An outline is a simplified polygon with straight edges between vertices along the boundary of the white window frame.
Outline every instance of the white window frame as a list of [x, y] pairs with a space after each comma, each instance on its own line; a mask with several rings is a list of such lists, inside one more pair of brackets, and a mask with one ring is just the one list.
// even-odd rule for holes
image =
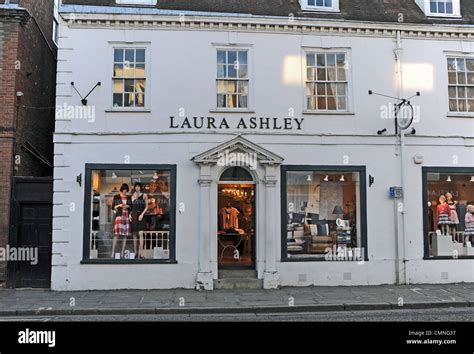
[[154, 6], [157, 4], [157, 0], [116, 0], [116, 4], [123, 5], [141, 5]]
[[[451, 86], [460, 87], [458, 86], [467, 87], [472, 86], [467, 83], [467, 80], [465, 85], [454, 85], [449, 83], [449, 79], [448, 60], [451, 59], [474, 59], [474, 54], [458, 52], [445, 51], [445, 59], [446, 67], [445, 65], [446, 88], [447, 104], [448, 110], [447, 117], [461, 117], [474, 118], [474, 112], [470, 112], [468, 111], [464, 112], [460, 111], [450, 111], [450, 102], [449, 87]], [[468, 109], [468, 107], [465, 108]], [[467, 96], [467, 91], [466, 94]]]
[[[211, 108], [210, 112], [234, 112], [238, 113], [241, 112], [254, 113], [254, 103], [253, 96], [254, 98], [253, 61], [253, 57], [252, 52], [253, 46], [249, 44], [220, 44], [212, 43], [213, 55], [213, 73], [214, 73], [212, 82], [213, 102], [210, 106]], [[249, 92], [247, 98], [247, 108], [225, 108], [217, 106], [217, 86], [216, 84], [219, 79], [217, 76], [217, 52], [221, 50], [224, 51], [247, 51], [247, 72], [248, 88]]]
[[[303, 114], [326, 115], [354, 115], [353, 96], [352, 62], [352, 54], [350, 48], [341, 48], [337, 47], [331, 48], [303, 47], [302, 52], [302, 59], [303, 63], [302, 67], [303, 87]], [[344, 54], [347, 64], [346, 73], [347, 89], [346, 96], [347, 94], [346, 110], [312, 110], [308, 109], [307, 100], [307, 84], [308, 80], [307, 73], [307, 54]]]
[[416, 2], [421, 9], [422, 9], [426, 16], [431, 17], [453, 17], [457, 18], [461, 17], [461, 15], [460, 0], [453, 0], [453, 13], [451, 14], [446, 14], [434, 12], [431, 12], [430, 3], [431, 0], [416, 0]]
[[[151, 112], [151, 101], [152, 97], [151, 88], [151, 42], [135, 42], [131, 43], [127, 42], [109, 42], [108, 60], [106, 61], [107, 65], [106, 71], [107, 75], [107, 82], [108, 108], [105, 112], [128, 112], [147, 113]], [[114, 49], [145, 49], [145, 103], [144, 107], [113, 107], [113, 90], [114, 89], [113, 82], [114, 78], [113, 74], [114, 64]]]
[[332, 0], [332, 5], [331, 7], [325, 6], [318, 6], [314, 5], [314, 6], [308, 4], [308, 0], [299, 0], [302, 10], [308, 11], [329, 12], [340, 12], [339, 4], [339, 0]]

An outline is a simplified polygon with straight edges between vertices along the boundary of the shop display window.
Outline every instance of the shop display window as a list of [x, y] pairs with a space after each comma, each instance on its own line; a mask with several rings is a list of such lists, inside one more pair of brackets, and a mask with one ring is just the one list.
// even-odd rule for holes
[[423, 173], [424, 199], [425, 243], [425, 254], [428, 258], [447, 257], [456, 259], [465, 257], [474, 256], [473, 244], [474, 240], [474, 170], [441, 168], [425, 168]]
[[283, 170], [282, 198], [284, 202], [283, 208], [283, 259], [293, 260], [362, 261], [366, 259], [365, 182], [365, 168], [322, 168], [312, 167], [304, 168], [285, 166]]
[[89, 221], [86, 230], [88, 260], [141, 261], [168, 261], [174, 258], [174, 215], [173, 211], [175, 187], [174, 188], [175, 170], [171, 168], [160, 168], [144, 167], [135, 169], [125, 166], [104, 169], [91, 167], [87, 168], [86, 199], [86, 211]]

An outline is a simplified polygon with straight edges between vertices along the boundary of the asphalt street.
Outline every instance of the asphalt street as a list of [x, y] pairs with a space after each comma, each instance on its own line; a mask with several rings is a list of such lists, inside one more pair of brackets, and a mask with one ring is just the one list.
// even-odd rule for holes
[[315, 321], [334, 322], [402, 322], [423, 321], [434, 322], [438, 321], [455, 322], [474, 322], [474, 307], [467, 308], [449, 308], [414, 310], [368, 311], [316, 312], [294, 313], [253, 313], [231, 314], [189, 314], [157, 315], [94, 315], [82, 316], [78, 315], [72, 316], [48, 316], [0, 317], [0, 322], [19, 322], [23, 321], [48, 322], [64, 321], [71, 322], [92, 322], [107, 321], [114, 322], [143, 321], [188, 322], [192, 321], [205, 322], [269, 322], [311, 322]]

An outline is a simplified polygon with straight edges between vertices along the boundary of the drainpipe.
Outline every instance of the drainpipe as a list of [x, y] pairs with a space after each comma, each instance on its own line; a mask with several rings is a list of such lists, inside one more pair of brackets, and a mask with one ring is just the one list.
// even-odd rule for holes
[[[405, 132], [397, 126], [396, 129], [399, 130], [400, 138], [399, 137], [400, 151], [399, 155], [400, 159], [401, 186], [403, 191], [403, 194], [401, 200], [401, 212], [397, 204], [396, 211], [401, 213], [401, 223], [402, 221], [401, 236], [397, 226], [397, 246], [396, 269], [396, 280], [398, 285], [407, 284], [406, 259], [406, 244], [405, 240], [406, 230], [406, 209], [405, 197], [406, 191], [404, 158], [405, 154]], [[402, 62], [401, 58], [403, 50], [401, 38], [401, 32], [399, 29], [396, 34], [396, 48], [394, 51], [397, 64], [398, 88], [398, 98], [402, 99], [403, 89], [403, 79]], [[398, 224], [398, 217], [396, 221]]]

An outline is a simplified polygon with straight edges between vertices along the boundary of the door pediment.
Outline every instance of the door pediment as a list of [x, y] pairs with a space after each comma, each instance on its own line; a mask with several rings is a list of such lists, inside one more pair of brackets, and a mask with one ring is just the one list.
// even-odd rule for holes
[[251, 154], [256, 156], [257, 162], [264, 165], [279, 165], [283, 162], [283, 158], [256, 144], [240, 136], [238, 136], [231, 140], [195, 156], [191, 159], [198, 164], [208, 164], [212, 165], [217, 164], [220, 159], [227, 154]]

